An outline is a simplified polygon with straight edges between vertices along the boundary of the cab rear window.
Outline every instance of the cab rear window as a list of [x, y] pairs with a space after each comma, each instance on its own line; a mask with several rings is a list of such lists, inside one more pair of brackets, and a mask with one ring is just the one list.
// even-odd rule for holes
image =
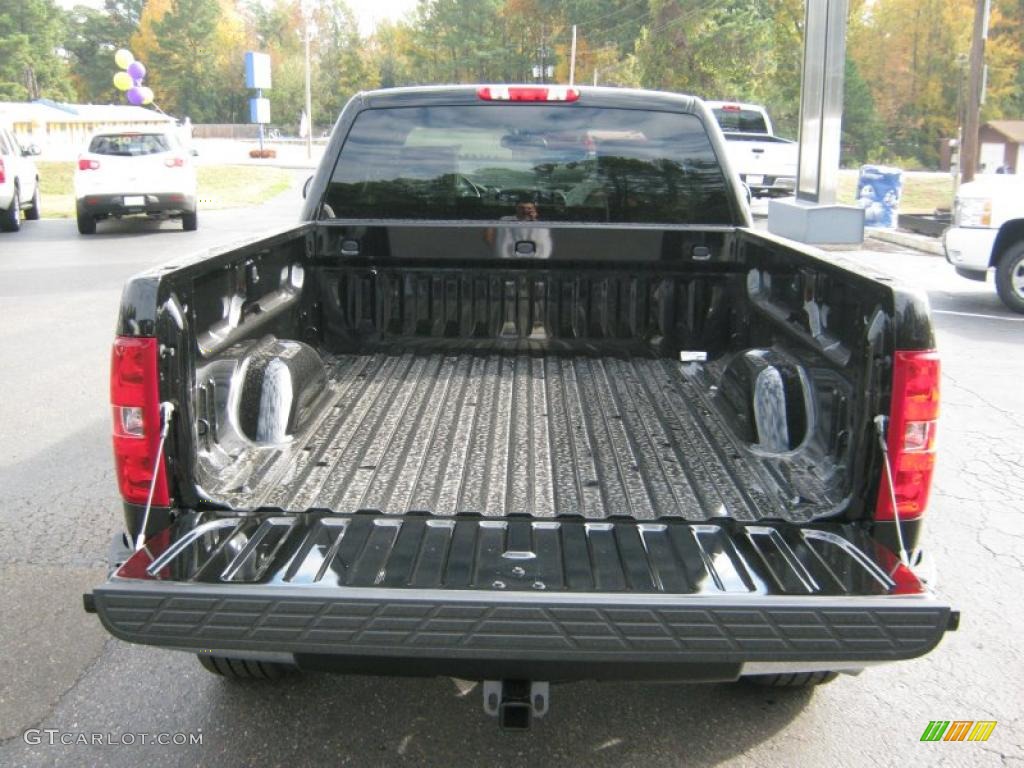
[[759, 133], [766, 134], [768, 130], [764, 116], [760, 111], [734, 108], [729, 109], [723, 108], [716, 108], [712, 111], [721, 128], [725, 132]]
[[160, 134], [124, 134], [96, 135], [90, 143], [88, 151], [93, 154], [119, 156], [138, 156], [169, 152], [171, 148], [168, 137]]
[[731, 224], [732, 216], [724, 176], [702, 122], [693, 114], [555, 105], [490, 104], [482, 105], [383, 108], [364, 111], [357, 118], [343, 146], [322, 206], [323, 218], [450, 220], [521, 219], [574, 222], [683, 224]]

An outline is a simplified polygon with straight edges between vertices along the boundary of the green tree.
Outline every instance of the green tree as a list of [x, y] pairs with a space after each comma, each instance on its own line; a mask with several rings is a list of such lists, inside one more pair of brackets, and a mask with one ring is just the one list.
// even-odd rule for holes
[[878, 118], [871, 92], [867, 84], [861, 76], [858, 67], [851, 57], [847, 56], [845, 64], [843, 120], [842, 129], [842, 165], [860, 164], [878, 159], [884, 134], [884, 130]]
[[413, 68], [409, 55], [412, 48], [412, 31], [407, 23], [384, 21], [378, 25], [368, 43], [369, 66], [375, 69], [380, 87], [387, 88], [408, 84], [414, 81]]
[[98, 103], [118, 101], [121, 97], [112, 84], [112, 78], [116, 68], [113, 58], [116, 49], [130, 47], [131, 38], [138, 26], [145, 0], [107, 0], [101, 10], [85, 5], [77, 5], [67, 13], [67, 30], [63, 46], [68, 55], [78, 99], [84, 102]]
[[221, 8], [216, 0], [173, 0], [167, 12], [153, 24], [154, 46], [149, 65], [154, 81], [158, 86], [158, 99], [168, 111], [190, 116], [194, 122], [214, 121], [220, 118], [218, 103], [217, 52], [215, 48], [217, 24], [221, 17]]
[[374, 88], [377, 84], [375, 73], [364, 53], [363, 44], [354, 15], [343, 0], [323, 0], [313, 18], [316, 29], [316, 65], [314, 69], [314, 119], [318, 126], [331, 125], [351, 96], [360, 90]]
[[426, 82], [449, 82], [453, 83], [496, 79], [505, 53], [501, 48], [499, 32], [502, 28], [500, 15], [501, 5], [498, 0], [420, 0], [415, 23], [416, 45], [413, 57], [419, 77], [426, 76]]
[[[652, 0], [651, 21], [642, 31], [636, 47], [637, 67], [641, 84], [648, 87], [685, 92], [709, 99], [729, 99], [767, 103], [774, 115], [779, 113], [777, 106], [781, 100], [787, 118], [796, 111], [794, 104], [799, 85], [800, 28], [791, 24], [792, 3], [787, 0], [725, 0], [712, 4], [704, 0]], [[795, 45], [797, 54], [791, 54]]]
[[990, 30], [986, 50], [986, 61], [988, 68], [986, 100], [982, 113], [983, 120], [1002, 118], [1015, 119], [1024, 118], [1024, 0], [995, 0], [993, 4]]
[[970, 0], [877, 0], [873, 3], [864, 2], [859, 13], [851, 15], [848, 39], [848, 50], [870, 91], [884, 129], [884, 141], [880, 158], [906, 166], [937, 167], [940, 139], [955, 136], [957, 121], [957, 83], [960, 75], [956, 61], [957, 54], [967, 52], [972, 24], [974, 2]]
[[36, 99], [44, 97], [59, 100], [71, 99], [74, 93], [67, 61], [61, 49], [65, 34], [65, 14], [52, 0], [19, 0], [0, 6], [0, 99], [15, 100]]

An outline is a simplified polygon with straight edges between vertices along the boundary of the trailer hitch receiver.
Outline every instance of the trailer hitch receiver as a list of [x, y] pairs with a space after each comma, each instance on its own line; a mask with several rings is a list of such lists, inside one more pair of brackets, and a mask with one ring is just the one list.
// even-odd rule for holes
[[549, 682], [537, 682], [521, 680], [499, 680], [497, 681], [484, 681], [483, 686], [484, 709], [487, 714], [498, 718], [500, 727], [504, 730], [528, 730], [534, 717], [543, 717], [549, 709], [550, 687]]

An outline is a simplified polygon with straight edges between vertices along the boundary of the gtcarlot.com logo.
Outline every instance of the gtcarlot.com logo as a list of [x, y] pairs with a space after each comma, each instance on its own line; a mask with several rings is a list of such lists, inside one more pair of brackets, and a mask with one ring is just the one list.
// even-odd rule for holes
[[930, 721], [919, 741], [987, 741], [997, 725], [997, 721]]
[[138, 732], [112, 733], [64, 731], [49, 729], [29, 729], [24, 732], [23, 737], [24, 742], [31, 746], [45, 745], [50, 746], [62, 745], [67, 746], [81, 745], [104, 746], [126, 746], [147, 745], [172, 746], [203, 745], [203, 734], [201, 729], [191, 732], [160, 732], [156, 733]]

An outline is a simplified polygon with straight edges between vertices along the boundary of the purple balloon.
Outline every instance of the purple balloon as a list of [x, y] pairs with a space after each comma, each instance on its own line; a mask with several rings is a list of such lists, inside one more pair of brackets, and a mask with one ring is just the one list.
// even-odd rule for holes
[[146, 69], [142, 62], [135, 60], [128, 67], [126, 71], [136, 82], [138, 84], [146, 76]]
[[129, 103], [136, 106], [141, 106], [145, 100], [140, 88], [136, 86], [131, 88], [126, 92], [126, 96]]

